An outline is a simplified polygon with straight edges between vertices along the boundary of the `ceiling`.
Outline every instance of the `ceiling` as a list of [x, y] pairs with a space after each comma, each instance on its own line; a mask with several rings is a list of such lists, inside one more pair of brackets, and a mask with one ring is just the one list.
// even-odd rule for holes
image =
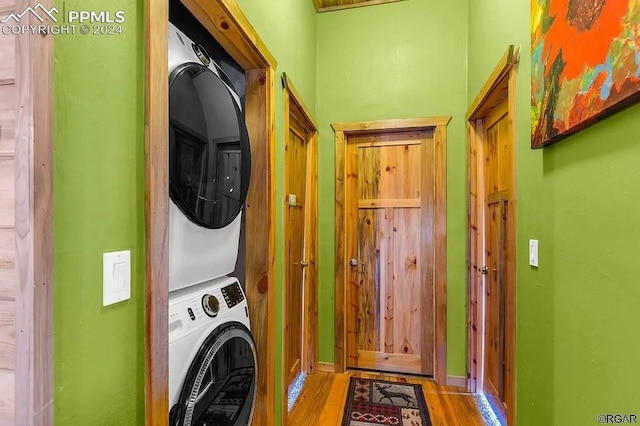
[[315, 5], [318, 12], [324, 12], [364, 6], [395, 2], [400, 0], [313, 0]]

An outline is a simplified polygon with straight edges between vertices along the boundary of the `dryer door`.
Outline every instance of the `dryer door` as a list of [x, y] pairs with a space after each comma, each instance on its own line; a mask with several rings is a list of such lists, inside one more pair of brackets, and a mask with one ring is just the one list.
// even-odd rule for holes
[[222, 228], [230, 224], [239, 214], [244, 204], [248, 189], [251, 165], [249, 140], [242, 112], [231, 91], [219, 76], [204, 66], [194, 63], [188, 63], [176, 68], [170, 75], [169, 112], [169, 153], [170, 197], [190, 221], [200, 226], [212, 229]]
[[170, 426], [207, 426], [211, 425], [222, 426], [231, 425], [243, 426], [251, 424], [255, 396], [257, 388], [257, 361], [254, 341], [248, 329], [240, 323], [229, 323], [216, 329], [204, 342], [188, 371], [182, 387], [178, 403], [170, 411]]

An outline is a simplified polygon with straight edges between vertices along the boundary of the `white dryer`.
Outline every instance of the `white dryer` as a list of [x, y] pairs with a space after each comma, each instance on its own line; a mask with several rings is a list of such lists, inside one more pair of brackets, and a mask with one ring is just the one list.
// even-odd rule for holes
[[169, 370], [170, 426], [247, 425], [251, 423], [257, 386], [257, 362], [255, 344], [250, 331], [250, 323], [246, 298], [236, 278], [224, 277], [217, 280], [182, 290], [173, 294], [169, 304]]
[[170, 195], [169, 218], [169, 288], [171, 292], [230, 274], [234, 269], [238, 254], [242, 212], [249, 185], [251, 161], [249, 140], [239, 97], [233, 90], [231, 82], [200, 45], [194, 43], [173, 25], [169, 23], [169, 189]]

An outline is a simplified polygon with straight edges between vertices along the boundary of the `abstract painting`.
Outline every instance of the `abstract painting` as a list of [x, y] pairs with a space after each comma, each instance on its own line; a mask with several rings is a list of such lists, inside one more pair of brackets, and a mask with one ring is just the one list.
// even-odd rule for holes
[[561, 139], [592, 124], [607, 115], [640, 100], [640, 0], [531, 0], [532, 18], [532, 103], [531, 117], [532, 123], [532, 148], [538, 148]]

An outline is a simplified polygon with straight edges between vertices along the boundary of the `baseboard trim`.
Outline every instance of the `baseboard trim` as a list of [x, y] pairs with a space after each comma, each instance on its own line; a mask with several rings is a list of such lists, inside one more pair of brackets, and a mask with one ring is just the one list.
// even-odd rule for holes
[[333, 373], [335, 373], [335, 363], [318, 362], [317, 369], [318, 372]]
[[466, 377], [462, 376], [447, 376], [447, 380], [446, 385], [452, 387], [464, 388], [466, 390], [468, 385], [468, 381]]

